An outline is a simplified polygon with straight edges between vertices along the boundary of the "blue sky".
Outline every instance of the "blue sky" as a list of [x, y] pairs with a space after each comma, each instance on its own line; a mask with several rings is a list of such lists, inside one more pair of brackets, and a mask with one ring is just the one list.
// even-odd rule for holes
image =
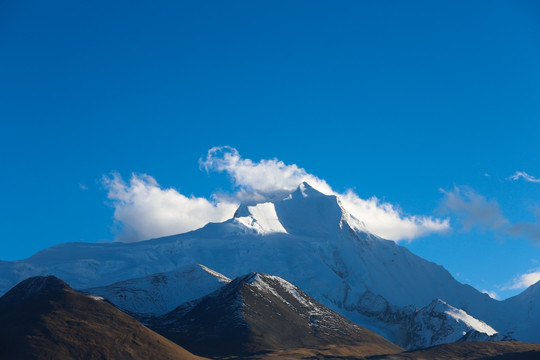
[[[249, 179], [242, 181], [231, 167], [206, 171], [198, 163], [215, 146], [232, 146], [242, 160], [251, 159], [255, 169], [273, 159], [284, 163], [280, 171], [293, 164], [329, 184], [337, 194], [352, 189], [360, 200], [376, 196], [380, 203], [391, 204], [404, 220], [413, 216], [448, 222], [450, 229], [399, 242], [421, 256], [443, 265], [459, 280], [483, 290], [494, 291], [502, 298], [515, 294], [540, 271], [540, 247], [538, 211], [540, 204], [540, 118], [540, 5], [535, 1], [404, 1], [193, 2], [91, 1], [6, 1], [0, 2], [0, 143], [2, 200], [0, 204], [0, 260], [22, 259], [46, 247], [69, 241], [107, 241], [130, 236], [119, 223], [119, 198], [111, 184], [129, 193], [131, 173], [137, 173], [144, 189], [153, 189], [157, 197], [168, 189], [216, 204], [216, 194], [236, 196], [238, 190], [253, 187]], [[511, 179], [519, 170], [531, 176]]]

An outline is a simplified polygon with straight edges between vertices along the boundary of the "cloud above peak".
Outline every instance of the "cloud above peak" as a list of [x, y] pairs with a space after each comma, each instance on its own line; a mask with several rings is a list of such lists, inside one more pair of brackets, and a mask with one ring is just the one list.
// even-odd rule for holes
[[402, 212], [399, 207], [389, 203], [382, 202], [376, 197], [365, 199], [361, 198], [351, 190], [341, 193], [335, 192], [326, 181], [310, 173], [294, 164], [288, 165], [277, 159], [254, 161], [242, 158], [237, 150], [231, 147], [214, 147], [208, 151], [207, 157], [200, 159], [201, 167], [208, 172], [212, 171], [225, 172], [230, 176], [233, 182], [240, 190], [235, 194], [239, 200], [256, 194], [256, 200], [272, 198], [272, 194], [292, 193], [304, 180], [317, 190], [328, 195], [335, 195], [340, 199], [343, 206], [349, 213], [364, 223], [368, 231], [384, 238], [397, 241], [404, 240], [410, 240], [433, 233], [448, 231], [450, 227], [448, 219], [435, 219], [429, 216], [407, 215]]
[[429, 216], [404, 214], [400, 207], [381, 201], [377, 198], [362, 199], [351, 190], [341, 193], [334, 191], [328, 183], [295, 164], [287, 164], [277, 159], [254, 161], [242, 157], [235, 148], [226, 146], [211, 148], [205, 156], [199, 160], [200, 168], [209, 173], [220, 172], [228, 174], [231, 180], [232, 189], [229, 194], [215, 193], [210, 199], [184, 195], [172, 188], [166, 189], [161, 187], [153, 177], [145, 174], [132, 174], [129, 183], [125, 183], [119, 174], [103, 177], [103, 183], [108, 192], [107, 196], [115, 209], [114, 216], [120, 230], [117, 239], [121, 241], [134, 241], [185, 232], [199, 228], [210, 222], [220, 222], [232, 217], [237, 206], [244, 202], [257, 202], [282, 199], [282, 195], [292, 192], [303, 182], [307, 182], [315, 189], [325, 194], [338, 196], [345, 210], [364, 223], [367, 230], [381, 237], [396, 241], [413, 239], [433, 233], [450, 230], [449, 220], [433, 218]]
[[211, 148], [208, 152], [206, 157], [199, 160], [201, 167], [208, 172], [224, 172], [228, 174], [232, 180], [234, 185], [240, 188], [244, 195], [250, 193], [255, 197], [261, 197], [270, 196], [275, 193], [292, 192], [303, 182], [307, 182], [313, 187], [323, 193], [329, 194], [333, 193], [330, 186], [324, 181], [313, 175], [307, 173], [305, 169], [299, 167], [295, 164], [287, 165], [278, 159], [262, 160], [255, 162], [249, 159], [245, 159], [241, 157], [237, 149], [227, 146]]

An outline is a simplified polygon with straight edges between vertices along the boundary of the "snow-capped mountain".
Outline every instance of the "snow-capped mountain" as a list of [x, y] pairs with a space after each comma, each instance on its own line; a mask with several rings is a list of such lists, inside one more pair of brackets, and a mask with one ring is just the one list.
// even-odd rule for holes
[[[53, 274], [64, 279], [76, 288], [100, 287], [121, 281], [178, 270], [193, 264], [202, 264], [231, 278], [251, 272], [271, 273], [291, 281], [326, 306], [394, 341], [398, 341], [400, 334], [395, 325], [399, 312], [408, 307], [421, 309], [436, 299], [442, 299], [447, 303], [492, 326], [499, 332], [522, 327], [522, 321], [539, 321], [540, 317], [529, 320], [515, 319], [508, 307], [471, 287], [457, 282], [443, 267], [416, 256], [405, 248], [367, 232], [360, 220], [345, 212], [336, 196], [323, 194], [304, 183], [282, 200], [240, 207], [233, 218], [222, 223], [211, 223], [198, 230], [183, 234], [134, 243], [70, 243], [46, 249], [25, 260], [13, 262], [0, 262], [0, 291], [4, 292], [19, 281], [34, 275]], [[540, 341], [540, 333], [536, 332], [530, 340]], [[414, 345], [405, 341], [399, 345], [410, 347]]]
[[409, 349], [417, 349], [440, 344], [459, 341], [491, 341], [514, 340], [509, 336], [501, 334], [484, 322], [473, 317], [462, 310], [454, 307], [439, 299], [435, 299], [431, 303], [420, 309], [413, 306], [397, 306], [391, 304], [381, 296], [367, 291], [362, 297], [358, 311], [366, 316], [366, 321], [370, 323], [373, 329], [378, 329], [379, 333], [385, 334], [393, 339], [394, 343]]
[[107, 286], [84, 289], [85, 293], [98, 295], [105, 298], [123, 311], [135, 314], [139, 317], [153, 315], [161, 315], [171, 311], [179, 305], [199, 298], [214, 291], [230, 282], [228, 278], [202, 265], [198, 264], [189, 266], [176, 270], [118, 282]]
[[148, 326], [191, 351], [206, 356], [246, 356], [259, 353], [294, 348], [305, 348], [312, 349], [331, 348], [327, 355], [333, 350], [335, 355], [339, 354], [343, 346], [356, 349], [364, 356], [402, 352], [402, 349], [380, 336], [355, 324], [349, 320], [318, 303], [300, 289], [280, 277], [257, 273], [251, 273], [237, 278], [222, 288], [200, 299], [183, 305], [171, 312], [152, 320]]
[[494, 329], [482, 321], [471, 316], [464, 311], [456, 308], [439, 299], [436, 299], [424, 308], [414, 312], [407, 323], [407, 326], [401, 328], [408, 341], [404, 339], [400, 342], [407, 342], [409, 347], [417, 349], [447, 343], [462, 341], [495, 341], [512, 340], [511, 338], [500, 334]]

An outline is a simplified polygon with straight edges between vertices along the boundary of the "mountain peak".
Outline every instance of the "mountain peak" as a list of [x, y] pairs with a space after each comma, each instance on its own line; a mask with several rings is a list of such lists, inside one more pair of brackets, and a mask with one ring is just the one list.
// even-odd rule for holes
[[337, 235], [342, 230], [345, 223], [351, 228], [358, 229], [365, 231], [364, 225], [345, 211], [336, 195], [327, 195], [316, 189], [306, 182], [302, 182], [297, 189], [281, 200], [273, 202], [263, 202], [253, 205], [244, 204], [240, 205], [230, 222], [242, 225], [241, 229], [253, 231], [258, 234], [287, 233], [292, 235], [324, 237]]
[[[421, 309], [413, 315], [413, 321], [415, 325], [410, 328], [423, 330], [414, 334], [411, 332], [409, 336], [411, 348], [420, 348], [445, 343], [465, 340], [465, 339], [486, 341], [491, 340], [501, 340], [507, 338], [501, 335], [493, 337], [499, 333], [486, 323], [473, 317], [461, 309], [456, 308], [441, 299], [434, 299], [431, 303]], [[466, 337], [461, 340], [465, 335]]]
[[392, 353], [399, 352], [400, 348], [372, 332], [353, 323], [347, 319], [325, 307], [291, 283], [280, 277], [258, 272], [253, 272], [236, 278], [222, 288], [190, 304], [184, 305], [165, 315], [155, 318], [152, 325], [157, 331], [167, 332], [169, 338], [190, 350], [205, 356], [244, 356], [241, 358], [254, 358], [249, 355], [292, 348], [327, 348], [330, 344], [334, 349], [342, 346], [362, 348], [364, 355], [373, 355], [387, 352]]
[[304, 181], [298, 187], [290, 196], [293, 197], [298, 196], [306, 198], [307, 197], [317, 197], [328, 196], [312, 187], [310, 184]]
[[453, 307], [443, 300], [438, 298], [433, 300], [430, 304], [429, 304], [424, 308], [428, 311], [436, 311], [443, 312], [447, 310], [448, 309], [453, 309]]
[[288, 233], [295, 235], [320, 237], [339, 233], [342, 227], [342, 220], [348, 218], [338, 199], [335, 195], [326, 195], [315, 189], [306, 182], [302, 182], [296, 190], [283, 200], [275, 204], [276, 212], [281, 223]]
[[49, 295], [57, 293], [63, 290], [71, 290], [71, 287], [66, 283], [60, 279], [54, 276], [36, 276], [27, 279], [21, 282], [0, 298], [0, 302], [5, 303], [14, 303], [12, 302], [20, 303], [32, 297], [43, 295]]

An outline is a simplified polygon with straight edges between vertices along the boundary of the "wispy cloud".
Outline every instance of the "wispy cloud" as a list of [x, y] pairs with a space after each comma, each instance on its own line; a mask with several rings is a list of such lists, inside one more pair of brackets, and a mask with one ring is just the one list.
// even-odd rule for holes
[[536, 221], [530, 222], [522, 222], [512, 223], [504, 216], [496, 199], [488, 199], [483, 195], [478, 193], [471, 188], [466, 186], [456, 186], [450, 191], [442, 190], [444, 197], [441, 207], [444, 213], [454, 216], [461, 225], [461, 230], [466, 231], [477, 228], [483, 231], [492, 231], [499, 235], [505, 234], [514, 237], [521, 237], [526, 239], [535, 244], [540, 244], [540, 205], [533, 209], [533, 213]]
[[511, 176], [507, 179], [515, 181], [522, 179], [528, 182], [536, 183], [540, 183], [540, 178], [537, 178], [525, 172], [521, 171], [516, 171], [514, 175]]
[[532, 285], [540, 281], [540, 269], [536, 269], [536, 270], [520, 275], [513, 279], [512, 283], [510, 285], [500, 288], [503, 290], [519, 290], [527, 288]]
[[476, 192], [472, 188], [465, 186], [455, 186], [453, 190], [449, 191], [441, 189], [444, 195], [442, 206], [444, 212], [457, 216], [462, 225], [462, 230], [467, 231], [475, 227], [484, 230], [502, 230], [509, 226], [509, 221], [503, 215], [498, 203], [495, 199], [486, 199], [486, 197]]
[[121, 230], [116, 239], [120, 241], [136, 241], [185, 232], [199, 228], [210, 222], [219, 222], [231, 217], [236, 209], [237, 204], [214, 201], [199, 197], [188, 197], [171, 188], [167, 189], [162, 188], [153, 177], [144, 174], [140, 175], [133, 174], [128, 184], [124, 182], [120, 175], [114, 174], [103, 177], [103, 183], [108, 192], [107, 196], [112, 202], [114, 209], [114, 217]]
[[532, 222], [523, 222], [517, 223], [509, 227], [506, 231], [511, 235], [524, 237], [537, 244], [540, 244], [540, 207], [536, 207], [533, 211], [536, 221]]

